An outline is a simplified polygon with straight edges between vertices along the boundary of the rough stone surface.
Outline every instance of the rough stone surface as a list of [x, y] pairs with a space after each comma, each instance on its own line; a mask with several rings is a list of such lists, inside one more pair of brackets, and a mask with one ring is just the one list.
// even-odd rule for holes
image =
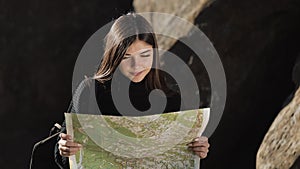
[[[134, 0], [133, 3], [136, 12], [140, 13], [145, 12], [157, 12], [166, 13], [178, 16], [194, 24], [195, 19], [203, 9], [210, 5], [214, 0], [184, 0], [186, 1], [178, 0]], [[174, 18], [170, 19], [171, 18], [158, 17], [160, 18], [147, 17], [148, 21], [153, 24], [154, 31], [161, 32], [165, 35], [165, 32], [171, 32], [177, 37], [182, 37], [188, 35], [191, 28], [189, 25], [181, 25], [175, 22], [173, 22]], [[177, 39], [168, 38], [163, 36], [158, 36], [158, 44], [159, 48], [166, 50], [170, 49], [175, 43]]]
[[278, 114], [270, 128], [266, 134], [260, 147], [257, 154], [257, 159], [256, 168], [259, 169], [274, 169], [272, 168], [288, 169], [292, 166], [300, 154], [300, 93], [300, 87], [296, 92], [292, 101]]
[[[0, 5], [0, 21], [1, 25], [0, 48], [0, 112], [2, 128], [0, 129], [2, 136], [0, 141], [1, 147], [0, 167], [12, 169], [28, 168], [30, 154], [32, 146], [35, 142], [47, 136], [50, 129], [55, 122], [62, 122], [64, 113], [71, 97], [71, 86], [73, 66], [81, 48], [89, 37], [102, 26], [120, 15], [132, 10], [132, 0], [112, 0], [104, 2], [99, 0], [81, 1], [68, 0], [64, 1], [43, 1], [31, 0], [27, 1], [1, 0]], [[265, 134], [280, 110], [284, 101], [294, 89], [291, 74], [295, 59], [299, 55], [300, 23], [300, 0], [287, 0], [283, 1], [273, 0], [253, 0], [249, 1], [233, 0], [217, 0], [199, 14], [195, 22], [213, 43], [223, 63], [227, 80], [228, 95], [225, 110], [220, 123], [216, 131], [209, 139], [211, 147], [207, 158], [201, 161], [201, 169], [254, 169], [256, 164], [256, 154]], [[36, 153], [36, 169], [55, 169], [53, 158], [53, 143], [41, 146]], [[191, 66], [200, 77], [206, 71], [199, 67], [197, 59], [192, 59], [193, 53], [187, 50], [177, 41], [170, 51], [181, 57], [186, 62], [193, 60]], [[209, 79], [202, 85], [209, 89]]]

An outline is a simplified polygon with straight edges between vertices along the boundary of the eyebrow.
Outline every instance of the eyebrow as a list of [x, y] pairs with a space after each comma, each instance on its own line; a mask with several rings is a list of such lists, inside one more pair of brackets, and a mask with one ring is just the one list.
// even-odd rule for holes
[[[144, 54], [150, 51], [152, 49], [146, 49], [146, 50], [138, 54]], [[124, 55], [133, 55], [128, 53], [127, 53]]]

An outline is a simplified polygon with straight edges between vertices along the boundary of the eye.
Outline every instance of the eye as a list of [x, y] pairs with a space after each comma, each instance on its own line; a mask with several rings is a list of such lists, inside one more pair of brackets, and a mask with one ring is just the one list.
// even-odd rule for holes
[[150, 54], [144, 54], [142, 55], [140, 56], [142, 57], [150, 57]]
[[122, 60], [125, 60], [131, 58], [128, 56], [123, 56]]

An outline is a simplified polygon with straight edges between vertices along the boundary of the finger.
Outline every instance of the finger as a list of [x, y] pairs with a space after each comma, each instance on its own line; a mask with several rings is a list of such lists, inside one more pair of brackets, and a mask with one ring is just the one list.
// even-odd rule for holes
[[61, 151], [59, 151], [59, 154], [64, 157], [66, 157], [70, 156], [69, 153]]
[[74, 142], [73, 141], [69, 141], [60, 139], [58, 143], [58, 144], [62, 146], [73, 147], [80, 147], [78, 148], [82, 147], [82, 145]]
[[202, 152], [207, 153], [210, 151], [205, 147], [196, 147], [192, 148], [192, 151], [197, 152]]
[[70, 156], [70, 153], [62, 150], [62, 147], [59, 147], [59, 154], [62, 156], [66, 157]]
[[204, 136], [200, 136], [202, 137], [197, 137], [194, 139], [192, 139], [194, 140], [187, 145], [190, 146], [191, 146], [195, 144], [196, 143], [195, 147], [196, 146], [199, 146], [199, 144], [206, 143], [208, 143], [208, 138]]
[[75, 155], [80, 149], [81, 148], [76, 149], [78, 148], [73, 148], [63, 147], [59, 147], [59, 152], [61, 156], [68, 157], [72, 155]]
[[193, 142], [191, 143], [187, 146], [192, 147], [205, 147], [209, 148], [210, 146], [211, 145], [207, 142], [203, 143], [204, 142]]
[[75, 142], [69, 141], [67, 141], [66, 144], [66, 146], [70, 147], [74, 147], [77, 148], [75, 147], [80, 148], [83, 146], [80, 144]]
[[72, 140], [73, 139], [72, 136], [64, 133], [62, 133], [59, 135], [61, 139], [68, 140]]
[[206, 142], [208, 142], [208, 138], [204, 136], [200, 136], [199, 139], [199, 141]]
[[202, 137], [196, 137], [195, 140], [194, 138], [192, 142], [202, 142], [205, 143], [203, 142], [208, 142], [208, 138], [204, 136], [200, 136]]
[[76, 153], [81, 149], [77, 147], [68, 147], [62, 146], [58, 148], [60, 149], [59, 150], [62, 152], [71, 154]]
[[202, 159], [207, 157], [207, 153], [202, 152], [198, 152], [194, 154], [198, 155], [201, 159]]
[[61, 152], [60, 155], [64, 157], [69, 157], [76, 154], [77, 153], [71, 153]]
[[68, 157], [73, 155], [77, 153], [72, 153], [61, 151], [60, 150], [60, 155], [64, 157]]

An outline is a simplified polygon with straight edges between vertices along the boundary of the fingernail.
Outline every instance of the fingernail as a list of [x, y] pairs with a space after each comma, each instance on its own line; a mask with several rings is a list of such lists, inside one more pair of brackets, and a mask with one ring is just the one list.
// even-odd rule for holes
[[194, 141], [199, 141], [199, 138], [195, 138], [197, 139], [194, 139]]
[[188, 143], [188, 146], [192, 146], [191, 142], [189, 145]]

